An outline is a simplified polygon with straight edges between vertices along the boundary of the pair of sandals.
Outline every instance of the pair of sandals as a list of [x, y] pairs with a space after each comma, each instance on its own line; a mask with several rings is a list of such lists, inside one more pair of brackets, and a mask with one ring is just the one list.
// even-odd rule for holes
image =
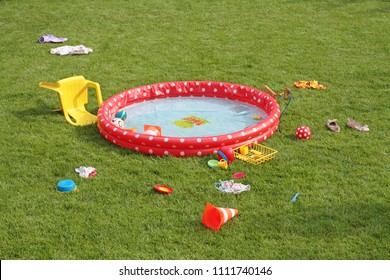
[[[347, 122], [347, 126], [356, 130], [365, 132], [368, 131], [369, 131], [368, 125], [363, 125], [350, 118], [348, 118]], [[329, 119], [326, 124], [329, 129], [334, 132], [340, 132], [341, 129], [339, 125], [338, 124], [336, 119]]]

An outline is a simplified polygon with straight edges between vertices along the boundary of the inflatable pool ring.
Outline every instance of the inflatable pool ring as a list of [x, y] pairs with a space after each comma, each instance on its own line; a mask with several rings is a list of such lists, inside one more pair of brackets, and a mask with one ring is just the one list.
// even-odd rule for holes
[[[266, 93], [258, 89], [243, 85], [222, 82], [204, 81], [183, 81], [179, 82], [170, 82], [146, 85], [126, 90], [115, 95], [106, 100], [100, 107], [98, 111], [98, 127], [99, 131], [104, 138], [113, 144], [139, 152], [150, 155], [165, 156], [169, 155], [178, 157], [195, 156], [202, 156], [208, 154], [216, 154], [221, 147], [226, 146], [232, 149], [252, 143], [259, 143], [264, 141], [271, 137], [277, 129], [279, 124], [280, 110], [279, 105], [273, 97]], [[111, 122], [116, 113], [126, 107], [138, 103], [163, 98], [179, 98], [181, 97], [221, 98], [246, 103], [255, 106], [262, 110], [267, 116], [255, 123], [235, 132], [218, 135], [193, 137], [180, 137], [160, 135], [153, 135], [135, 131], [133, 132], [117, 126]]]

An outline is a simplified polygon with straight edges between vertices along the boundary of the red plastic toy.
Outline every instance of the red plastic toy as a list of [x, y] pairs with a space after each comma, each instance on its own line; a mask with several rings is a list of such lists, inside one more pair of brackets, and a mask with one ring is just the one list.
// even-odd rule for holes
[[301, 126], [296, 129], [295, 134], [297, 139], [306, 140], [311, 138], [312, 134], [310, 128], [306, 126]]
[[235, 157], [234, 155], [234, 151], [229, 147], [225, 146], [223, 146], [218, 150], [217, 155], [218, 153], [218, 159], [221, 160], [223, 159], [224, 160], [229, 164], [231, 164], [233, 161]]
[[158, 192], [165, 194], [169, 194], [173, 192], [173, 189], [167, 186], [159, 184], [155, 185], [154, 189]]

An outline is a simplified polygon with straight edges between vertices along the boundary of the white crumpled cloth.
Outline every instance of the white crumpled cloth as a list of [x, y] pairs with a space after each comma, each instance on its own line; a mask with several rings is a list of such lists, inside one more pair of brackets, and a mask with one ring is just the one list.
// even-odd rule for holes
[[68, 40], [67, 38], [57, 37], [52, 34], [47, 34], [42, 36], [38, 38], [39, 43], [62, 43], [67, 41]]
[[92, 49], [87, 47], [83, 45], [78, 45], [76, 46], [63, 46], [55, 48], [52, 48], [50, 51], [51, 54], [61, 55], [76, 55], [92, 53], [93, 51]]
[[94, 176], [95, 174], [96, 176], [96, 169], [94, 167], [90, 167], [80, 166], [80, 167], [75, 169], [76, 172], [80, 174], [78, 175], [83, 178], [89, 178]]
[[230, 180], [226, 181], [219, 180], [219, 182], [215, 183], [215, 187], [219, 190], [223, 192], [232, 193], [236, 194], [240, 193], [244, 191], [249, 191], [250, 189], [250, 185], [245, 185], [241, 183], [235, 183], [234, 180]]

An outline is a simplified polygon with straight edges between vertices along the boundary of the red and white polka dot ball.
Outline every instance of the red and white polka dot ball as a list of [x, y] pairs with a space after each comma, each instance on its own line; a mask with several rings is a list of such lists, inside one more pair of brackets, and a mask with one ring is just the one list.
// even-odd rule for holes
[[296, 138], [299, 139], [306, 140], [311, 138], [312, 134], [310, 128], [306, 126], [301, 126], [296, 129], [295, 134]]

